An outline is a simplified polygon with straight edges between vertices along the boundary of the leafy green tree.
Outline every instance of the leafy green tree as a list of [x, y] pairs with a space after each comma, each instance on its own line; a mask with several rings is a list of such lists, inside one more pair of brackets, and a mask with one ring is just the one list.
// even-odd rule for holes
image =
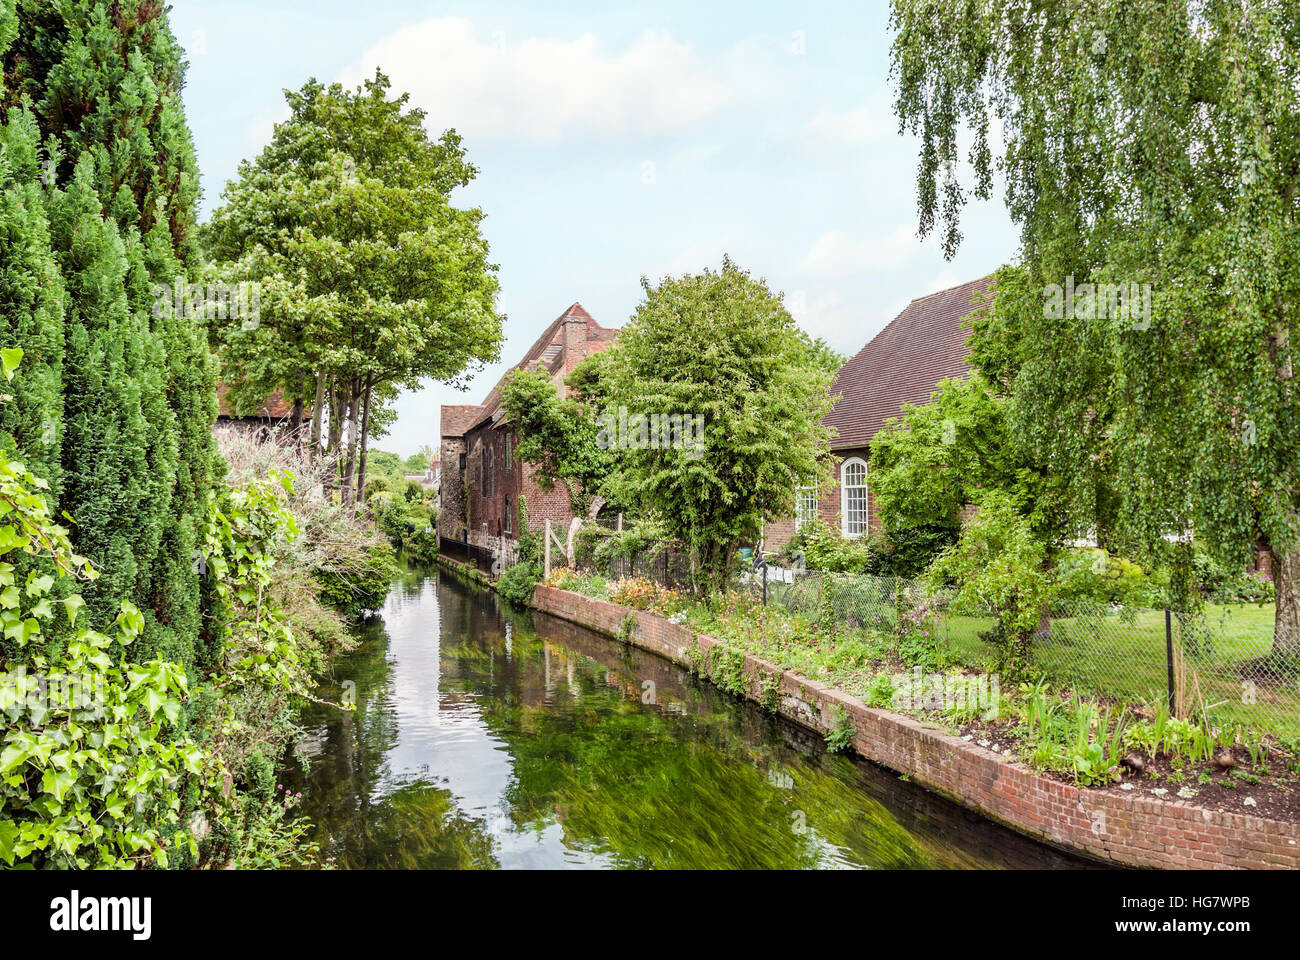
[[568, 493], [572, 510], [576, 516], [586, 516], [593, 499], [600, 491], [614, 464], [614, 452], [597, 445], [600, 429], [596, 420], [597, 412], [571, 396], [561, 398], [546, 372], [516, 370], [508, 376], [502, 392], [502, 404], [511, 427], [519, 438], [513, 455], [533, 471], [533, 478], [542, 490], [551, 491], [557, 482], [563, 484]]
[[457, 383], [499, 355], [502, 323], [493, 306], [498, 281], [480, 230], [481, 210], [454, 207], [449, 195], [476, 175], [454, 130], [433, 141], [424, 131], [425, 111], [408, 107], [408, 94], [391, 98], [389, 79], [380, 73], [354, 91], [310, 81], [298, 92], [285, 92], [291, 114], [256, 161], [245, 161], [222, 195], [225, 203], [213, 214], [206, 246], [229, 276], [261, 284], [259, 323], [229, 322], [219, 333], [226, 377], [249, 399], [278, 387], [299, 404], [311, 402], [313, 444], [327, 428], [329, 448], [342, 455], [342, 485], [345, 501], [364, 486], [366, 451], [375, 413], [401, 387], [417, 389], [425, 378]]
[[891, 535], [905, 536], [905, 531], [933, 525], [956, 531], [964, 507], [977, 501], [986, 490], [1002, 490], [1030, 521], [1036, 535], [1050, 547], [1058, 544], [1065, 532], [1049, 474], [1019, 443], [1011, 427], [1008, 399], [998, 395], [977, 371], [970, 378], [942, 381], [926, 405], [904, 405], [901, 418], [890, 418], [872, 439], [871, 472], [873, 491], [883, 524]]
[[[0, 680], [0, 715], [5, 719], [0, 756], [0, 863], [56, 868], [168, 866], [169, 851], [161, 838], [170, 837], [172, 849], [197, 849], [193, 832], [184, 825], [177, 791], [188, 782], [193, 795], [211, 803], [217, 796], [221, 765], [185, 732], [179, 717], [187, 689], [186, 675], [176, 664], [159, 660], [124, 662], [145, 621], [131, 602], [122, 602], [106, 634], [92, 627], [80, 595], [58, 588], [60, 583], [94, 582], [97, 572], [90, 560], [74, 552], [67, 529], [56, 523], [46, 502], [48, 483], [0, 449], [0, 498], [6, 522], [0, 529], [0, 621], [6, 638], [26, 660], [21, 669], [7, 668]], [[69, 640], [55, 659], [35, 652], [46, 631], [66, 617]], [[24, 351], [6, 347], [2, 356], [5, 380], [10, 382]], [[44, 557], [52, 574], [32, 570], [20, 578], [18, 559]]]
[[[921, 139], [918, 185], [921, 228], [928, 232], [942, 217], [944, 249], [951, 255], [960, 241], [959, 214], [969, 194], [958, 169], [958, 142], [971, 131], [975, 196], [990, 195], [994, 160], [988, 137], [991, 116], [1001, 121], [1006, 149], [999, 163], [1010, 213], [1022, 225], [1022, 294], [992, 307], [1036, 349], [1015, 374], [1016, 429], [1077, 492], [1086, 493], [1098, 468], [1112, 470], [1118, 498], [1115, 539], [1157, 551], [1166, 535], [1193, 530], [1221, 555], [1241, 563], [1259, 537], [1270, 543], [1278, 585], [1274, 661], [1300, 663], [1300, 404], [1295, 375], [1300, 296], [1300, 195], [1300, 16], [1294, 0], [1266, 0], [1244, 4], [1147, 0], [1092, 7], [1061, 0], [1032, 3], [986, 0], [953, 6], [921, 0], [893, 0], [892, 19], [898, 115]], [[1109, 436], [1102, 445], [1081, 426], [1098, 416]], [[1110, 366], [1105, 380], [1094, 376], [1096, 355]], [[1062, 304], [1061, 289], [1075, 288], [1074, 303]], [[1087, 496], [1076, 496], [1070, 506], [1080, 513]]]
[[40, 175], [39, 132], [30, 113], [14, 107], [0, 130], [0, 301], [4, 346], [20, 345], [25, 355], [23, 376], [10, 386], [12, 400], [0, 407], [0, 444], [11, 454], [21, 450], [24, 463], [43, 477], [56, 494], [59, 488], [60, 459], [59, 446], [63, 415], [62, 372], [64, 348], [64, 298], [62, 279], [52, 252]]
[[[202, 326], [158, 293], [195, 262], [194, 229], [198, 177], [181, 99], [184, 62], [161, 5], [144, 0], [71, 0], [65, 3], [19, 0], [10, 30], [13, 40], [3, 55], [7, 153], [18, 159], [30, 200], [36, 200], [35, 172], [43, 183], [53, 250], [66, 300], [56, 378], [63, 401], [53, 425], [43, 419], [41, 445], [32, 441], [30, 416], [14, 438], [35, 467], [53, 442], [61, 466], [48, 468], [59, 492], [59, 508], [74, 517], [73, 540], [104, 565], [104, 576], [86, 591], [88, 602], [105, 610], [127, 596], [145, 612], [142, 646], [191, 666], [191, 645], [200, 628], [199, 582], [191, 570], [204, 505], [215, 478], [215, 372]], [[52, 301], [58, 286], [44, 285], [43, 329], [6, 330], [7, 337], [29, 346], [47, 367], [23, 390], [52, 391], [54, 372]]]
[[1028, 667], [1028, 648], [1033, 634], [1044, 626], [1050, 585], [1045, 574], [1046, 548], [1017, 504], [1001, 491], [993, 490], [982, 495], [979, 511], [965, 521], [960, 539], [936, 558], [927, 575], [936, 586], [954, 582], [958, 589], [953, 601], [953, 611], [974, 616], [985, 616], [991, 611], [997, 618], [994, 628], [984, 636], [999, 649], [1000, 667], [1014, 678], [1023, 678]]
[[832, 403], [830, 388], [839, 358], [803, 333], [768, 286], [724, 258], [721, 269], [661, 280], [657, 287], [643, 280], [645, 295], [609, 356], [603, 378], [609, 398], [635, 415], [701, 418], [703, 437], [667, 445], [642, 443], [639, 427], [619, 428], [619, 498], [661, 518], [667, 531], [693, 553], [701, 586], [712, 590], [725, 582], [741, 542], [757, 540], [762, 521], [792, 514], [792, 489], [828, 471], [829, 435], [821, 420]]

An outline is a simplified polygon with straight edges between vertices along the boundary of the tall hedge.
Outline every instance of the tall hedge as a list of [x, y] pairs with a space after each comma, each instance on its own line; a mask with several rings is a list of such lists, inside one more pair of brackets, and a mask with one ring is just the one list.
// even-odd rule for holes
[[[34, 395], [0, 423], [28, 460], [36, 460], [32, 420], [56, 408], [58, 461], [44, 466], [57, 484], [59, 508], [72, 516], [74, 546], [102, 566], [104, 574], [84, 592], [92, 611], [108, 615], [122, 598], [133, 599], [147, 616], [137, 656], [161, 656], [202, 668], [205, 658], [196, 648], [201, 625], [199, 578], [192, 569], [199, 520], [218, 465], [210, 428], [216, 415], [215, 370], [202, 323], [177, 311], [156, 292], [197, 266], [194, 237], [198, 183], [192, 140], [182, 108], [183, 54], [168, 25], [166, 7], [154, 0], [2, 0], [15, 12], [8, 25], [0, 8], [0, 40], [13, 36], [3, 58], [6, 141], [22, 139], [38, 160], [14, 178], [29, 218], [39, 220], [34, 199], [43, 195], [50, 247], [62, 284], [40, 284], [41, 296], [62, 304], [43, 311], [36, 293], [12, 294], [3, 306], [3, 339], [27, 350], [30, 338], [62, 329], [60, 363], [44, 381], [21, 388]], [[21, 244], [22, 230], [4, 231], [0, 244]]]

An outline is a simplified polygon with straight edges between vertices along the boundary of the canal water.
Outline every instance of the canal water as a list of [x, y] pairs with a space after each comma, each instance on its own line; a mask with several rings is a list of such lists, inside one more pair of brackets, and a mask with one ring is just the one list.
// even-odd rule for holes
[[303, 808], [325, 855], [341, 868], [970, 868], [1078, 866], [1078, 862], [976, 816], [873, 764], [825, 752], [821, 738], [703, 684], [672, 663], [548, 616], [514, 611], [490, 593], [432, 569], [409, 569], [395, 582], [380, 621], [365, 628], [362, 646], [336, 664], [323, 698], [356, 697], [353, 711], [311, 706], [301, 718], [304, 734], [285, 764], [286, 784], [303, 792]]

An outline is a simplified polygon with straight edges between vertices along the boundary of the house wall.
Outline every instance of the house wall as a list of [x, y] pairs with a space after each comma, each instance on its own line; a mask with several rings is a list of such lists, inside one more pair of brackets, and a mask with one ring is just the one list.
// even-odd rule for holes
[[465, 452], [466, 446], [464, 437], [442, 437], [440, 451], [441, 462], [447, 466], [439, 489], [439, 508], [437, 522], [439, 536], [461, 541], [465, 534], [465, 504], [464, 475], [459, 468], [459, 456]]
[[[818, 518], [833, 529], [841, 530], [841, 466], [845, 460], [857, 457], [869, 463], [869, 448], [863, 447], [837, 450], [831, 454], [835, 464], [835, 479], [833, 483], [821, 483], [818, 492]], [[791, 516], [786, 518], [766, 523], [764, 529], [764, 549], [770, 553], [782, 550], [795, 533], [795, 519]], [[868, 504], [868, 535], [884, 531], [880, 521], [869, 471], [867, 482]], [[792, 510], [794, 494], [792, 490], [791, 494]]]
[[[548, 518], [562, 535], [574, 518], [566, 488], [558, 482], [551, 491], [543, 491], [535, 478], [535, 466], [518, 462], [512, 454], [517, 442], [512, 431], [486, 424], [467, 433], [464, 442], [468, 446], [463, 493], [469, 516], [468, 542], [491, 548], [505, 542], [512, 544], [518, 540], [518, 500], [521, 492], [525, 498], [529, 528], [535, 531], [542, 530]], [[488, 491], [484, 490], [483, 475], [490, 469]], [[505, 453], [507, 443], [512, 452], [508, 468]], [[456, 517], [464, 517], [464, 509], [457, 507]], [[507, 503], [511, 530], [506, 530]]]

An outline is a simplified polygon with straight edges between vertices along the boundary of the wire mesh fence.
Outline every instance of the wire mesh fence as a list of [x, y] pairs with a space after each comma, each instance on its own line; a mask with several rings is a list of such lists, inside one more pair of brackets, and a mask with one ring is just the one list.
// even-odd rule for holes
[[[1101, 698], [1151, 704], [1164, 700], [1177, 717], [1208, 712], [1218, 723], [1300, 738], [1300, 657], [1278, 648], [1274, 638], [1272, 605], [1209, 605], [1195, 618], [1182, 618], [1162, 609], [1124, 607], [1081, 601], [1056, 601], [1046, 608], [1027, 650], [1031, 675]], [[910, 625], [924, 624], [953, 663], [981, 671], [994, 667], [1002, 652], [996, 640], [997, 613], [956, 603], [953, 591], [899, 578], [780, 569], [763, 565], [741, 578], [741, 585], [770, 607], [808, 618], [832, 618], [839, 629], [864, 628], [896, 633], [904, 617]]]
[[[1164, 610], [1060, 600], [1046, 608], [1027, 650], [1030, 677], [1077, 690], [1081, 695], [1134, 704], [1167, 703], [1174, 716], [1210, 715], [1217, 724], [1300, 739], [1300, 655], [1279, 649], [1274, 636], [1272, 604], [1207, 605], [1195, 618], [1181, 618]], [[833, 622], [836, 630], [864, 630], [896, 635], [902, 629], [925, 630], [950, 664], [984, 672], [995, 671], [1004, 651], [997, 641], [997, 612], [958, 603], [955, 591], [908, 579], [783, 568], [761, 561], [744, 567], [731, 587], [769, 608], [810, 621]], [[584, 572], [615, 580], [639, 577], [672, 589], [690, 589], [694, 580], [689, 556], [672, 545], [660, 544], [625, 556], [600, 557], [598, 551], [577, 564]]]

